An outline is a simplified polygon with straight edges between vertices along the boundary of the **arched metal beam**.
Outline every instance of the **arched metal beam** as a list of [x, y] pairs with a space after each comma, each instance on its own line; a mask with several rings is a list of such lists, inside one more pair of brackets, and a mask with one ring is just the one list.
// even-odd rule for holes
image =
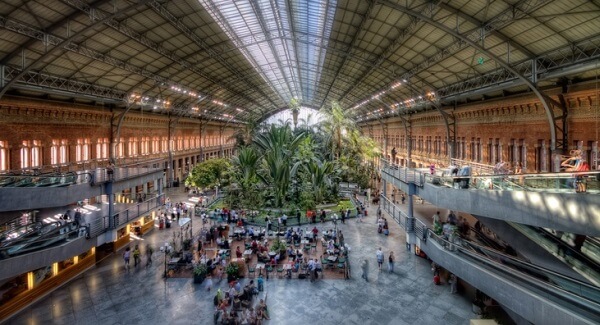
[[[80, 16], [83, 16], [80, 11], [76, 10], [66, 17], [54, 23], [48, 27], [44, 28], [48, 33], [51, 33], [62, 27], [67, 23], [67, 30], [69, 30], [68, 26], [69, 22]], [[0, 59], [0, 66], [6, 65], [11, 59], [34, 44], [39, 40], [36, 39], [29, 39], [26, 41], [16, 49], [9, 54]], [[92, 8], [96, 8], [110, 1], [111, 0], [98, 0], [88, 5]]]
[[[274, 115], [275, 115], [288, 109], [290, 108], [287, 106], [285, 106], [269, 112], [261, 117], [256, 121], [256, 124], [259, 124], [265, 121]], [[311, 107], [313, 106], [302, 105], [302, 107], [312, 109], [318, 112], [319, 110], [319, 108]]]
[[[412, 126], [410, 120], [407, 120], [403, 115], [405, 114], [398, 114], [397, 116], [400, 118], [404, 127], [405, 133], [405, 138], [407, 142], [406, 145], [406, 152], [407, 158], [406, 156], [408, 166], [410, 167], [411, 158], [412, 152], [411, 144]], [[383, 99], [378, 98], [379, 101], [391, 110], [393, 110], [393, 108], [382, 100]]]
[[[366, 23], [368, 21], [373, 10], [376, 6], [378, 0], [371, 0], [368, 7], [366, 13], [362, 17], [360, 24], [356, 30], [350, 43], [350, 52], [355, 48], [355, 44], [358, 39], [359, 35], [361, 34], [362, 30]], [[334, 77], [331, 82], [324, 96], [320, 106], [323, 106], [325, 101], [327, 98], [343, 67], [345, 67], [350, 57], [348, 54], [344, 58], [342, 63], [338, 65]]]
[[93, 22], [76, 33], [65, 39], [60, 43], [46, 52], [33, 62], [22, 70], [17, 76], [4, 85], [0, 91], [0, 100], [16, 81], [21, 79], [27, 72], [35, 67], [39, 63], [44, 61], [48, 56], [53, 54], [59, 50], [64, 50], [64, 47], [73, 41], [73, 40], [91, 30], [118, 16], [122, 15], [138, 7], [146, 4], [150, 0], [139, 0], [126, 7], [117, 11], [102, 19]]
[[[439, 112], [443, 119], [446, 129], [446, 137], [448, 145], [449, 161], [456, 157], [456, 123], [455, 116], [444, 111], [438, 101], [431, 100], [430, 96], [425, 96], [428, 102]], [[420, 94], [416, 88], [409, 81], [405, 85], [414, 91]]]
[[454, 30], [434, 20], [434, 19], [392, 2], [388, 0], [381, 0], [383, 4], [391, 8], [412, 16], [416, 17], [441, 30], [459, 39], [493, 59], [498, 64], [513, 74], [519, 79], [523, 81], [533, 92], [538, 98], [545, 109], [548, 121], [550, 125], [551, 147], [552, 152], [557, 150], [557, 132], [560, 132], [563, 138], [566, 139], [566, 130], [557, 126], [555, 122], [556, 117], [550, 102], [549, 97], [542, 93], [533, 82], [521, 74], [504, 61], [499, 57], [487, 49]]

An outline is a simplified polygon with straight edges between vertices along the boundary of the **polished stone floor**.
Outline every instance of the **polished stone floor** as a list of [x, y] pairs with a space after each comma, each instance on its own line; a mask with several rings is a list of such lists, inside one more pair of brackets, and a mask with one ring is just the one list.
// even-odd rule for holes
[[[307, 280], [271, 279], [265, 283], [265, 291], [261, 295], [267, 294], [271, 319], [266, 324], [436, 324], [468, 324], [470, 318], [475, 318], [471, 311], [471, 304], [466, 298], [451, 294], [448, 285], [435, 286], [432, 281], [432, 274], [429, 262], [406, 250], [404, 232], [389, 217], [391, 234], [387, 237], [376, 233], [375, 207], [371, 206], [364, 224], [353, 219], [337, 227], [343, 231], [346, 241], [350, 246], [351, 280], [330, 280], [324, 279], [311, 283]], [[143, 267], [126, 272], [120, 254], [112, 255], [78, 278], [65, 285], [9, 320], [8, 324], [206, 324], [213, 324], [213, 296], [216, 291], [207, 292], [203, 285], [194, 285], [191, 279], [169, 279], [165, 282], [162, 277], [164, 258], [160, 252], [155, 254], [153, 267], [147, 269]], [[382, 247], [386, 257], [391, 249], [396, 255], [395, 274], [377, 270], [375, 253], [378, 247]], [[140, 240], [142, 245], [149, 243], [157, 247], [172, 238], [172, 232], [179, 230], [176, 226], [167, 230], [156, 229]], [[366, 258], [369, 262], [369, 282], [361, 279], [360, 264]], [[185, 200], [185, 196], [173, 192], [169, 195], [173, 201]], [[217, 285], [222, 288], [227, 287], [226, 280]], [[319, 225], [330, 229], [334, 225]]]

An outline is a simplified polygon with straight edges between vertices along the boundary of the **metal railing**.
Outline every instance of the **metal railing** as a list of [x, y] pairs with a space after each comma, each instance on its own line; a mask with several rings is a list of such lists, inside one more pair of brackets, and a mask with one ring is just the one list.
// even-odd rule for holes
[[473, 175], [490, 175], [494, 174], [494, 166], [492, 165], [483, 164], [464, 160], [453, 158], [452, 157], [451, 162], [452, 165], [460, 168], [462, 166], [471, 166]]
[[421, 186], [424, 184], [424, 174], [420, 171], [410, 168], [402, 167], [398, 165], [394, 164], [390, 164], [387, 160], [381, 158], [381, 172], [389, 175], [396, 178], [401, 181], [405, 183], [412, 183]]
[[112, 215], [114, 227], [117, 228], [122, 225], [127, 223], [155, 209], [162, 207], [164, 201], [165, 193], [137, 204], [134, 206], [125, 210], [117, 212]]
[[[133, 220], [142, 216], [142, 215], [162, 207], [164, 204], [165, 193], [137, 204], [123, 211], [116, 212], [111, 216], [106, 216], [94, 219], [93, 221], [87, 224], [90, 238], [96, 237], [105, 232], [111, 229], [115, 229]], [[110, 217], [113, 221], [113, 228], [110, 227]]]
[[424, 181], [436, 185], [442, 185], [455, 188], [493, 190], [528, 191], [561, 192], [584, 192], [596, 194], [600, 194], [600, 182], [598, 179], [599, 172], [597, 171], [589, 172], [554, 173], [536, 174], [516, 174], [494, 175], [466, 176], [451, 176], [449, 175], [439, 176], [424, 174]]
[[392, 219], [398, 223], [402, 229], [403, 229], [407, 232], [412, 232], [414, 228], [414, 225], [407, 214], [399, 209], [390, 199], [382, 195], [380, 197], [380, 203], [382, 207], [387, 213], [391, 215]]

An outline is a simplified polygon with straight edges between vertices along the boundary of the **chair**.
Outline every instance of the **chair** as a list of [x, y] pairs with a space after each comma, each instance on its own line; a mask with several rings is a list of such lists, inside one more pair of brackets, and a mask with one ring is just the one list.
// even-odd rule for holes
[[313, 243], [312, 245], [311, 243], [311, 248], [313, 252], [316, 252], [316, 247], [317, 247], [315, 243]]
[[269, 266], [266, 267], [266, 268], [267, 278], [270, 273], [271, 275], [274, 270], [273, 267], [269, 265]]
[[255, 268], [249, 267], [248, 270], [248, 277], [250, 278], [254, 278], [255, 276]]
[[283, 278], [283, 268], [277, 268], [277, 274], [279, 278]]
[[338, 263], [345, 263], [346, 261], [345, 257], [339, 257], [338, 259]]
[[345, 263], [338, 263], [337, 266], [339, 272], [342, 273], [344, 272], [345, 268]]

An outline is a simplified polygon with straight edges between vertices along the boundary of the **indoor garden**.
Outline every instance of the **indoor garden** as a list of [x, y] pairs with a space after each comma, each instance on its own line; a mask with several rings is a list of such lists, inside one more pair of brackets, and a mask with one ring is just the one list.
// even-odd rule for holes
[[273, 215], [284, 213], [294, 218], [299, 211], [317, 210], [325, 207], [334, 212], [354, 207], [347, 197], [340, 196], [339, 187], [340, 182], [355, 183], [361, 188], [368, 188], [375, 174], [374, 159], [380, 155], [380, 150], [372, 139], [362, 135], [355, 124], [337, 103], [333, 103], [330, 108], [320, 110], [320, 121], [312, 123], [312, 116], [305, 114], [303, 118], [298, 118], [298, 104], [294, 102], [290, 104], [293, 120], [281, 120], [271, 124], [248, 124], [238, 130], [234, 136], [237, 144], [237, 155], [229, 159], [218, 158], [202, 162], [193, 168], [185, 182], [186, 186], [201, 189], [216, 189], [225, 194], [223, 198], [215, 207], [224, 207], [249, 211], [257, 211], [258, 215], [273, 213]]

